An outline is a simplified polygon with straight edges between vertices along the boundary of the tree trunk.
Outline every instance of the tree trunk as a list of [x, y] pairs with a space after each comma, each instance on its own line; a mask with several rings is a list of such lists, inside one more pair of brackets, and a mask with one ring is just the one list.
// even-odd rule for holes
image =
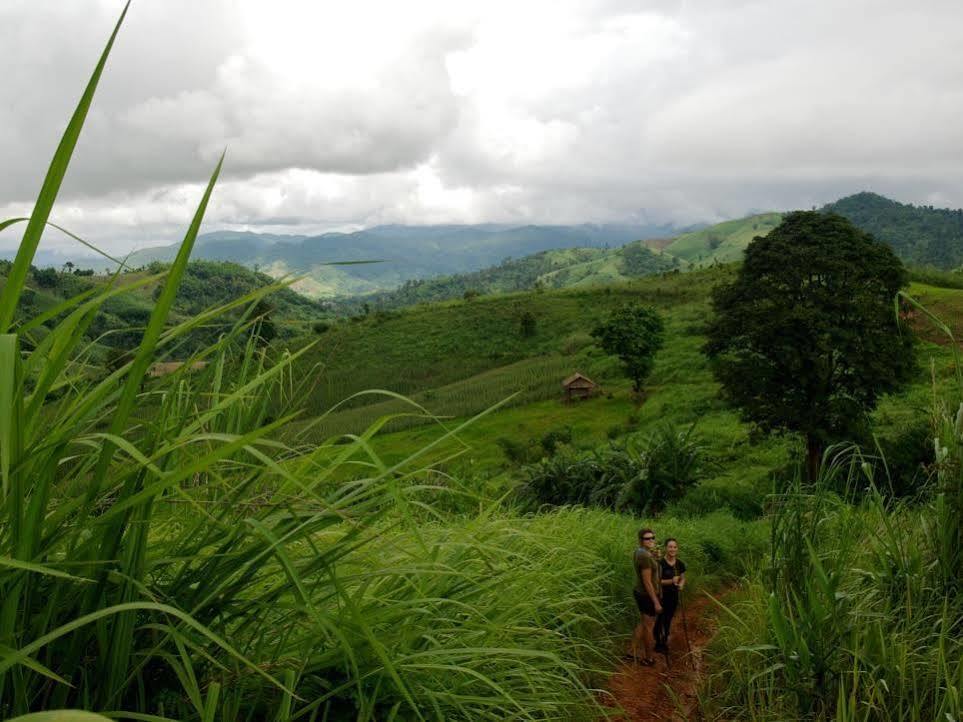
[[807, 479], [811, 484], [817, 480], [821, 464], [823, 453], [823, 447], [821, 441], [811, 434], [807, 434], [806, 438], [807, 444], [807, 452], [806, 463]]

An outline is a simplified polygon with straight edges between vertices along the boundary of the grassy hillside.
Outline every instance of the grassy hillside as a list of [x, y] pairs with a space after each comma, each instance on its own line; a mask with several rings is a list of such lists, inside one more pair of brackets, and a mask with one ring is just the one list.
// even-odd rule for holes
[[[307, 400], [310, 412], [320, 412], [332, 403], [363, 389], [384, 388], [407, 395], [449, 384], [472, 375], [532, 358], [559, 354], [581, 362], [591, 343], [590, 330], [607, 312], [628, 301], [640, 300], [685, 313], [686, 303], [705, 304], [709, 287], [719, 275], [704, 273], [687, 275], [671, 273], [620, 285], [513, 294], [445, 302], [402, 311], [370, 313], [368, 317], [339, 322], [319, 338], [316, 348], [298, 363], [301, 374], [315, 367], [319, 386]], [[525, 336], [520, 319], [528, 312], [535, 317], [534, 334]], [[585, 370], [606, 373], [605, 368]]]
[[[393, 417], [372, 444], [388, 463], [401, 459], [445, 435], [450, 429], [500, 403], [506, 404], [433, 449], [427, 458], [437, 461], [457, 454], [444, 466], [456, 475], [496, 477], [504, 484], [516, 473], [519, 460], [535, 460], [544, 453], [543, 440], [548, 434], [565, 434], [577, 448], [591, 449], [615, 439], [647, 436], [666, 421], [680, 428], [693, 424], [710, 460], [711, 473], [685, 503], [687, 510], [703, 512], [721, 504], [758, 512], [774, 472], [790, 462], [796, 446], [792, 437], [759, 437], [720, 401], [718, 387], [701, 352], [710, 289], [734, 272], [730, 265], [683, 274], [667, 273], [609, 287], [574, 288], [434, 304], [400, 312], [371, 314], [367, 320], [339, 323], [320, 338], [316, 347], [298, 363], [298, 377], [313, 376], [316, 386], [306, 397], [306, 418], [289, 426], [290, 437], [313, 443], [344, 433], [360, 433], [382, 419]], [[667, 319], [667, 340], [649, 380], [645, 402], [636, 406], [617, 361], [601, 352], [590, 337], [591, 328], [612, 309], [630, 300], [654, 305]], [[884, 444], [897, 443], [932, 393], [928, 377], [922, 376], [907, 393], [882, 401], [873, 428]], [[570, 405], [562, 403], [560, 382], [573, 371], [581, 371], [602, 385], [603, 394], [591, 400]], [[940, 380], [951, 379], [949, 350], [941, 345], [927, 345], [924, 357], [934, 360]], [[927, 299], [951, 295], [963, 319], [963, 293], [916, 284], [912, 290]], [[415, 404], [378, 394], [367, 394], [331, 411], [338, 402], [365, 389], [382, 389], [408, 396]], [[535, 335], [522, 335], [519, 319], [527, 311], [537, 318]]]
[[714, 261], [727, 262], [740, 259], [746, 247], [755, 236], [764, 236], [781, 222], [781, 213], [766, 213], [726, 222], [678, 236], [664, 248], [664, 251], [690, 263], [703, 265]]

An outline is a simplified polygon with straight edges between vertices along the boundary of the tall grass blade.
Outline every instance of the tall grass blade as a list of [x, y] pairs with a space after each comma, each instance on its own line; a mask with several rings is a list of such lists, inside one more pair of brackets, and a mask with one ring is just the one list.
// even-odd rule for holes
[[60, 188], [113, 44], [129, 8], [128, 0], [84, 92], [55, 152], [26, 228], [16, 257], [7, 277], [7, 281], [0, 295], [0, 334], [7, 332], [11, 325], [26, 278], [44, 229]]
[[17, 370], [20, 364], [18, 341], [17, 335], [3, 334], [0, 338], [0, 483], [1, 499], [8, 495], [10, 488], [10, 470], [17, 443], [18, 430], [16, 426], [19, 415], [16, 408], [17, 380]]

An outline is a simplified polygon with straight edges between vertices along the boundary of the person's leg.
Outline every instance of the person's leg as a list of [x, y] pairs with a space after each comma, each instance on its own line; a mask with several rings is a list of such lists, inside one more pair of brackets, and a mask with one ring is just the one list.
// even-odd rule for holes
[[664, 644], [664, 639], [666, 635], [665, 628], [665, 620], [666, 610], [663, 605], [663, 612], [658, 615], [655, 622], [653, 630], [655, 642], [657, 648]]
[[667, 648], [670, 631], [672, 621], [677, 608], [677, 601], [670, 601], [663, 606], [663, 612], [660, 616], [660, 624], [661, 637], [656, 641]]
[[648, 657], [641, 657], [639, 653], [644, 653], [645, 641], [644, 643], [645, 627], [645, 616], [640, 614], [640, 619], [633, 632], [632, 641], [632, 656], [637, 661]]
[[633, 590], [633, 596], [640, 615], [639, 620], [633, 632], [632, 639], [632, 656], [637, 662], [640, 658], [640, 653], [644, 648], [644, 598], [637, 590]]
[[655, 645], [653, 630], [656, 620], [656, 616], [643, 615], [643, 622], [644, 632], [643, 641], [645, 652], [644, 660], [648, 661], [654, 659]]

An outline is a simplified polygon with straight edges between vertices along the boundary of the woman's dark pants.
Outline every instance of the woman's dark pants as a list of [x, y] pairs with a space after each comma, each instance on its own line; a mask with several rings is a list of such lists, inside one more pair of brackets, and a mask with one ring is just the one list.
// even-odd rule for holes
[[654, 635], [656, 643], [660, 645], [667, 645], [672, 620], [678, 605], [678, 594], [664, 593], [661, 603], [663, 610], [657, 617], [654, 627]]

